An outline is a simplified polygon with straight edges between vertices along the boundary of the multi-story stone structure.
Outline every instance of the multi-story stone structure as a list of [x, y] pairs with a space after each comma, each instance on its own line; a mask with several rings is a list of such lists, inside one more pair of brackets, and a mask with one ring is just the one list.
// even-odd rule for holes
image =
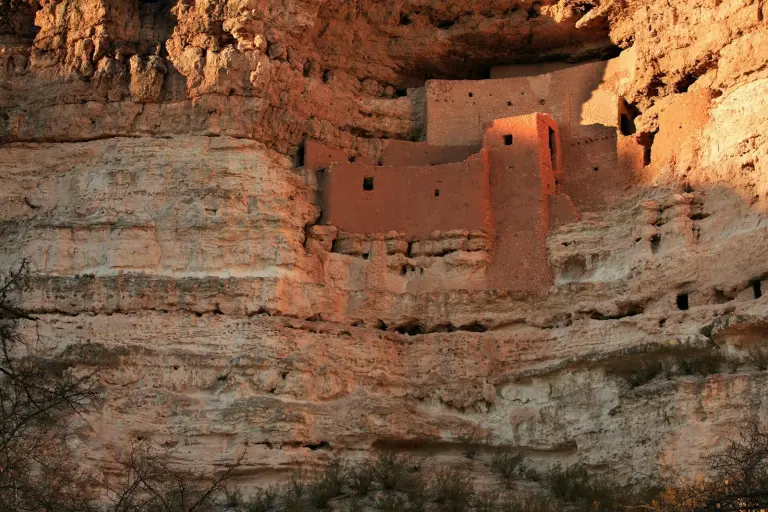
[[[487, 287], [527, 292], [546, 291], [553, 281], [545, 246], [548, 231], [578, 217], [578, 210], [600, 210], [610, 201], [612, 194], [633, 182], [633, 173], [643, 165], [643, 147], [633, 138], [632, 117], [621, 98], [612, 90], [622, 73], [622, 59], [552, 70], [520, 66], [494, 68], [491, 80], [459, 81], [432, 80], [426, 86], [426, 140], [422, 142], [390, 141], [377, 162], [323, 146], [314, 141], [307, 141], [305, 165], [321, 172], [323, 223], [337, 227], [342, 233], [355, 235], [396, 232], [398, 238], [411, 244], [449, 232], [471, 232], [486, 237], [491, 260], [486, 273]], [[447, 251], [468, 249], [451, 242]]]

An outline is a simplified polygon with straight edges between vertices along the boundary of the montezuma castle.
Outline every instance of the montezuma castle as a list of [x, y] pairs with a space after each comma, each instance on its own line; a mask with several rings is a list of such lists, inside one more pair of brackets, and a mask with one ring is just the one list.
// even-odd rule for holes
[[436, 469], [469, 467], [479, 482], [503, 489], [491, 466], [496, 453], [523, 453], [536, 471], [581, 464], [591, 472], [630, 485], [644, 475], [678, 474], [694, 479], [705, 455], [717, 453], [748, 418], [768, 423], [768, 96], [768, 0], [0, 0], [0, 276], [27, 260], [30, 271], [12, 306], [29, 317], [18, 321], [19, 335], [74, 363], [77, 374], [96, 374], [104, 394], [91, 410], [66, 422], [67, 448], [85, 469], [114, 476], [122, 449], [141, 439], [172, 454], [174, 464], [213, 476], [245, 454], [234, 476], [244, 489], [286, 482], [294, 469], [319, 469], [338, 457], [361, 461], [381, 449], [434, 460]]
[[442, 256], [452, 253], [485, 252], [487, 257], [471, 280], [471, 285], [520, 292], [546, 292], [555, 280], [547, 260], [546, 239], [548, 232], [580, 218], [580, 211], [601, 211], [615, 197], [629, 188], [650, 161], [650, 143], [635, 134], [633, 115], [615, 89], [618, 82], [630, 75], [631, 53], [612, 60], [554, 69], [552, 65], [504, 66], [491, 68], [489, 80], [429, 80], [426, 85], [425, 141], [413, 142], [401, 140], [386, 141], [378, 161], [307, 140], [304, 150], [304, 166], [317, 172], [322, 198], [322, 224], [338, 231], [332, 245], [334, 251], [368, 258], [378, 253], [405, 276], [417, 269], [412, 258]]

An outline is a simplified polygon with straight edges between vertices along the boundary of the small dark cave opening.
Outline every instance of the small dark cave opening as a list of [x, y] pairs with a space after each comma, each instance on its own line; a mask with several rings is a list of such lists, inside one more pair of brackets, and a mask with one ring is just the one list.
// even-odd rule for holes
[[396, 326], [394, 330], [398, 333], [409, 336], [413, 336], [425, 334], [426, 332], [425, 326], [417, 321], [410, 321], [403, 324]]
[[636, 131], [635, 119], [640, 113], [639, 109], [634, 105], [628, 103], [622, 98], [619, 99], [619, 112], [620, 110], [619, 125], [621, 134], [625, 136], [634, 135]]
[[37, 1], [26, 2], [19, 0], [0, 0], [0, 37], [9, 37], [20, 42], [32, 42], [36, 36], [40, 29], [35, 23], [35, 15], [40, 6]]
[[177, 19], [173, 11], [178, 2], [184, 0], [137, 0], [138, 4], [139, 20], [142, 35], [142, 39], [139, 50], [140, 54], [149, 54], [154, 52], [154, 47], [159, 45], [161, 50], [160, 55], [167, 58], [167, 52], [165, 48], [165, 43], [173, 32], [177, 24]]

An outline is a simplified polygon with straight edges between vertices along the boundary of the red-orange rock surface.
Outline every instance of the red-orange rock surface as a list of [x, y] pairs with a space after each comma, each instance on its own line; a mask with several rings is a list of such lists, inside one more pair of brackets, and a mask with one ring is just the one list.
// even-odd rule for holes
[[[253, 442], [245, 467], [259, 477], [329, 457], [326, 447], [346, 453], [404, 441], [425, 442], [446, 461], [460, 458], [460, 435], [478, 424], [492, 434], [493, 443], [523, 448], [539, 464], [580, 461], [627, 478], [666, 466], [687, 471], [747, 416], [768, 416], [768, 374], [747, 363], [706, 376], [664, 376], [632, 389], [615, 369], [670, 349], [690, 350], [716, 344], [735, 355], [768, 341], [768, 290], [768, 2], [753, 0], [380, 1], [310, 0], [4, 0], [0, 21], [0, 255], [4, 268], [28, 256], [35, 270], [22, 306], [40, 315], [39, 335], [84, 350], [92, 364], [103, 364], [107, 398], [101, 410], [79, 421], [72, 446], [95, 465], [108, 465], [110, 450], [135, 435], [175, 444], [188, 464], [217, 463], [237, 453], [244, 439]], [[378, 159], [388, 138], [421, 140], [425, 132], [425, 80], [487, 78], [490, 66], [548, 61], [571, 63], [619, 55], [633, 58], [634, 74], [616, 86], [633, 110], [637, 138], [651, 150], [636, 184], [616, 191], [617, 200], [549, 233], [546, 250], [555, 283], [545, 295], [535, 297], [482, 287], [489, 257], [484, 240], [465, 234], [439, 234], [406, 255], [387, 234], [332, 242], [338, 233], [315, 226], [321, 212], [316, 174], [299, 166], [301, 144], [308, 137], [355, 155]], [[687, 293], [690, 309], [678, 310], [676, 298]]]

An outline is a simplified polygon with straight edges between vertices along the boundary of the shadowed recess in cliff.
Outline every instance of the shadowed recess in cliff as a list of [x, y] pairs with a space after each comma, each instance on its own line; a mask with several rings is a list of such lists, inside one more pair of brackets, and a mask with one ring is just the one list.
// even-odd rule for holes
[[20, 0], [0, 0], [0, 37], [9, 37], [12, 39], [18, 39], [22, 41], [31, 42], [39, 30], [34, 23], [35, 13], [39, 7], [38, 3], [34, 0], [31, 2], [27, 2]]
[[[577, 20], [590, 9], [574, 9], [564, 18], [551, 8], [535, 3], [527, 10], [521, 6], [492, 5], [474, 0], [460, 4], [448, 3], [425, 4], [409, 1], [395, 7], [382, 2], [368, 0], [352, 3], [335, 0], [326, 3], [319, 11], [317, 18], [324, 21], [315, 25], [307, 38], [322, 56], [323, 67], [341, 69], [359, 78], [372, 77], [400, 86], [415, 87], [430, 79], [488, 79], [490, 67], [509, 64], [550, 61], [582, 62], [588, 60], [612, 58], [619, 50], [610, 40], [607, 19], [592, 25], [589, 30], [576, 29]], [[355, 50], [354, 56], [337, 50], [339, 37], [349, 41]], [[333, 47], [334, 52], [323, 52]]]
[[140, 32], [141, 39], [139, 53], [142, 54], [150, 53], [153, 49], [145, 46], [150, 45], [160, 45], [161, 56], [167, 56], [167, 52], [165, 48], [165, 43], [171, 35], [177, 23], [177, 19], [173, 10], [179, 0], [137, 0], [139, 8]]

